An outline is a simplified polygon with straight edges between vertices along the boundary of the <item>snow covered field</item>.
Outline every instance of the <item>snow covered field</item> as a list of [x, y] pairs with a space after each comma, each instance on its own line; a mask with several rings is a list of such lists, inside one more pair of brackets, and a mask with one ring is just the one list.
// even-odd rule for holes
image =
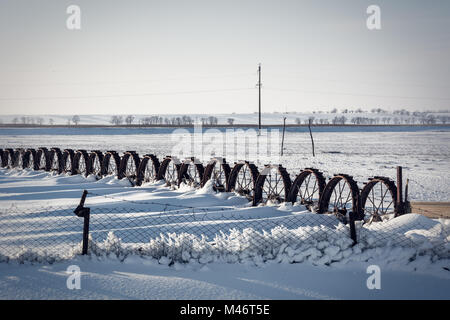
[[[95, 177], [56, 175], [40, 171], [0, 169], [0, 228], [2, 232], [0, 259], [10, 261], [0, 263], [0, 299], [52, 298], [143, 299], [385, 299], [450, 298], [449, 220], [433, 220], [412, 214], [368, 227], [358, 227], [358, 244], [352, 248], [347, 226], [341, 224], [333, 216], [311, 214], [301, 206], [250, 207], [246, 199], [234, 194], [216, 194], [207, 187], [197, 190], [184, 187], [179, 190], [170, 190], [158, 183], [132, 188], [127, 181], [108, 176], [96, 182]], [[361, 188], [368, 177], [376, 175], [395, 177], [395, 166], [403, 165], [405, 177], [410, 179], [409, 198], [415, 200], [449, 201], [450, 184], [450, 130], [446, 128], [407, 128], [403, 127], [355, 128], [314, 128], [316, 158], [312, 158], [309, 134], [305, 128], [289, 128], [286, 135], [284, 156], [275, 160], [285, 166], [293, 180], [301, 168], [314, 167], [321, 169], [329, 178], [335, 173], [347, 173], [353, 175]], [[77, 128], [20, 129], [2, 128], [0, 132], [1, 147], [55, 147], [94, 150], [135, 150], [141, 154], [154, 153], [160, 158], [173, 153], [173, 147], [190, 133], [184, 132], [172, 133], [173, 129]], [[86, 204], [92, 209], [90, 257], [79, 257], [83, 222], [71, 212], [78, 203], [83, 189], [90, 190]], [[382, 278], [381, 290], [369, 290], [366, 285], [368, 265], [380, 265]], [[67, 267], [74, 264], [81, 268], [81, 290], [70, 290], [66, 288]], [[205, 141], [213, 141], [224, 133], [218, 131], [204, 134]], [[255, 160], [259, 168], [274, 159], [263, 157]], [[236, 154], [238, 158], [245, 159], [245, 154]]]
[[[368, 178], [375, 175], [396, 178], [395, 166], [402, 165], [404, 169], [404, 177], [409, 179], [409, 198], [418, 201], [449, 201], [450, 181], [450, 128], [446, 127], [393, 127], [313, 128], [316, 157], [312, 157], [310, 137], [307, 128], [288, 128], [285, 139], [284, 156], [280, 158], [278, 149], [274, 150], [275, 156], [256, 159], [236, 151], [235, 160], [248, 160], [255, 161], [259, 168], [268, 163], [281, 163], [287, 170], [293, 180], [302, 168], [311, 167], [320, 169], [329, 177], [337, 173], [346, 173], [353, 176], [361, 188]], [[94, 150], [115, 150], [119, 152], [134, 150], [140, 154], [153, 153], [161, 159], [167, 155], [180, 156], [172, 151], [174, 146], [191, 133], [173, 133], [174, 129], [108, 128], [69, 128], [49, 128], [45, 129], [33, 128], [22, 129], [0, 128], [0, 144], [2, 148], [11, 147], [38, 147], [42, 146]], [[224, 131], [217, 131], [204, 134], [204, 140], [210, 142], [223, 137]], [[211, 156], [205, 155], [201, 159], [205, 165]], [[215, 155], [221, 156], [220, 142]], [[193, 155], [186, 152], [184, 157]]]
[[[43, 245], [64, 227], [74, 227], [75, 238], [67, 238], [76, 248], [64, 251], [62, 257], [38, 254], [25, 250], [8, 262], [0, 263], [0, 298], [9, 299], [201, 299], [413, 299], [421, 298], [450, 299], [450, 266], [448, 240], [450, 225], [448, 220], [433, 220], [413, 214], [394, 219], [365, 229], [358, 227], [359, 244], [352, 247], [348, 234], [348, 227], [339, 223], [333, 216], [311, 214], [302, 206], [249, 207], [245, 199], [232, 193], [216, 194], [207, 186], [199, 190], [190, 189], [170, 190], [160, 184], [151, 184], [140, 187], [132, 187], [110, 176], [97, 181], [91, 177], [70, 176], [24, 170], [1, 170], [0, 171], [0, 228], [2, 232], [1, 249], [18, 234], [21, 241], [28, 241], [30, 234], [19, 232], [31, 227], [31, 236]], [[89, 258], [78, 256], [83, 221], [70, 212], [55, 210], [59, 208], [76, 208], [83, 188], [91, 191], [85, 204], [92, 209], [91, 219], [93, 235]], [[172, 215], [172, 219], [158, 226], [163, 233], [171, 230], [177, 234], [160, 236], [150, 233], [152, 225], [140, 224], [149, 236], [138, 241], [128, 236], [140, 234], [131, 222]], [[205, 219], [193, 219], [183, 228], [179, 223], [184, 211], [165, 208], [154, 203], [166, 203], [175, 204], [209, 209], [206, 213], [198, 210], [187, 216], [204, 215]], [[81, 290], [69, 290], [66, 286], [69, 265], [79, 265], [81, 273]], [[381, 268], [381, 290], [368, 290], [366, 282], [370, 275], [366, 271], [371, 264]], [[214, 245], [199, 236], [206, 231], [217, 230], [222, 227], [225, 234], [214, 237]], [[53, 208], [53, 220], [46, 222], [42, 208]], [[229, 217], [233, 218], [234, 231], [230, 233], [223, 224]], [[109, 215], [94, 216], [108, 208]], [[127, 225], [120, 224], [121, 217], [126, 218]], [[255, 217], [260, 220], [259, 224], [251, 224]], [[203, 228], [195, 229], [196, 220]], [[286, 227], [287, 222], [299, 224]], [[398, 239], [409, 240], [397, 244]], [[35, 233], [36, 225], [41, 229]]]

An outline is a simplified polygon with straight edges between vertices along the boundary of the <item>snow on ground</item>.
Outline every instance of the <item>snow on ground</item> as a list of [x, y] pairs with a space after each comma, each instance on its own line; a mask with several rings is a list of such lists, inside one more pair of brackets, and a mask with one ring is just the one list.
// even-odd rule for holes
[[[328, 178], [337, 173], [346, 173], [353, 176], [361, 189], [368, 178], [375, 175], [395, 178], [396, 174], [395, 168], [399, 165], [404, 166], [404, 178], [409, 180], [409, 199], [419, 201], [449, 201], [450, 181], [450, 127], [387, 127], [313, 128], [316, 157], [312, 157], [310, 137], [307, 128], [288, 128], [286, 132], [283, 157], [279, 157], [279, 148], [275, 147], [274, 154], [269, 157], [256, 158], [238, 149], [234, 155], [235, 160], [248, 160], [256, 162], [260, 169], [267, 163], [280, 163], [285, 167], [293, 180], [302, 168], [313, 167], [321, 169]], [[153, 153], [161, 159], [167, 155], [179, 156], [183, 158], [194, 154], [188, 152], [182, 156], [172, 149], [190, 133], [183, 132], [173, 133], [174, 129], [136, 128], [22, 128], [0, 128], [0, 144], [2, 148], [11, 147], [37, 148], [42, 146], [94, 150], [115, 150], [119, 152], [134, 150], [140, 154]], [[224, 130], [204, 134], [203, 141], [205, 149], [211, 149], [207, 142], [217, 140], [216, 156], [222, 156], [221, 141]], [[212, 156], [205, 153], [200, 159], [205, 165]], [[232, 163], [233, 159], [227, 159]]]
[[[0, 299], [157, 299], [220, 300], [229, 299], [233, 300], [258, 299], [450, 299], [450, 280], [436, 276], [413, 273], [406, 271], [381, 269], [381, 290], [368, 290], [366, 284], [368, 276], [366, 269], [373, 261], [343, 268], [319, 267], [306, 264], [288, 264], [270, 263], [256, 267], [252, 265], [217, 263], [205, 265], [197, 264], [177, 264], [170, 267], [160, 264], [155, 260], [134, 257], [121, 262], [114, 259], [105, 259], [98, 261], [94, 259], [80, 258], [51, 265], [20, 265], [0, 264]], [[81, 290], [70, 290], [65, 286], [69, 274], [65, 271], [71, 265], [78, 265], [81, 270]]]
[[[366, 228], [358, 227], [359, 244], [352, 247], [348, 237], [348, 227], [339, 223], [333, 216], [307, 213], [302, 206], [249, 207], [245, 199], [231, 193], [215, 194], [209, 189], [195, 190], [187, 188], [172, 191], [158, 183], [135, 188], [110, 176], [97, 181], [91, 177], [56, 175], [50, 173], [0, 169], [0, 226], [3, 241], [11, 241], [11, 225], [20, 230], [39, 222], [40, 232], [30, 234], [42, 241], [50, 237], [62, 227], [56, 222], [59, 218], [66, 222], [73, 221], [77, 228], [75, 248], [58, 261], [25, 254], [0, 264], [0, 299], [72, 299], [76, 298], [91, 299], [367, 299], [414, 299], [419, 298], [450, 299], [449, 221], [445, 220], [433, 220], [413, 214], [394, 219]], [[95, 231], [98, 223], [107, 221], [112, 230], [106, 229], [90, 243], [91, 256], [79, 256], [82, 222], [72, 213], [54, 211], [51, 224], [45, 222], [49, 216], [40, 208], [57, 207], [75, 208], [84, 188], [95, 194], [88, 195], [86, 203], [92, 209], [91, 226]], [[155, 235], [151, 239], [127, 240], [127, 234], [137, 234], [136, 229], [117, 223], [122, 215], [129, 221], [171, 216], [171, 221], [157, 225], [165, 232], [176, 230], [183, 215], [188, 217], [185, 230], [193, 232], [159, 236]], [[81, 290], [69, 290], [66, 286], [68, 265], [78, 265], [81, 270]], [[378, 265], [381, 269], [381, 290], [368, 290], [366, 284], [369, 274], [365, 271], [369, 265]], [[214, 239], [215, 245], [201, 237], [202, 230], [215, 230], [231, 218], [236, 231], [224, 230], [224, 234]], [[183, 210], [163, 210], [159, 203], [207, 208], [208, 212], [197, 211], [189, 215]], [[399, 246], [391, 242], [377, 242], [376, 234], [384, 238], [398, 236], [409, 241], [407, 245]], [[111, 213], [95, 217], [95, 212], [106, 209]], [[33, 209], [38, 211], [36, 216], [28, 216], [23, 213]], [[18, 233], [24, 241], [31, 235]], [[286, 228], [286, 221], [299, 223]], [[195, 228], [195, 223], [199, 223], [207, 229]], [[283, 226], [273, 226], [278, 218]], [[146, 230], [151, 230], [152, 225], [141, 225]], [[205, 218], [191, 220], [197, 214]], [[260, 222], [252, 225], [254, 216]], [[7, 215], [8, 209], [18, 214]], [[121, 210], [126, 204], [127, 212]]]

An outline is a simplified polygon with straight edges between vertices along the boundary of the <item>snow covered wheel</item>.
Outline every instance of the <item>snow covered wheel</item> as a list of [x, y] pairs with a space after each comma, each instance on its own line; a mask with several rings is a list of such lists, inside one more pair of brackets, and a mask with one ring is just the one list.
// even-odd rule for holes
[[52, 148], [50, 151], [50, 155], [49, 155], [51, 163], [50, 170], [59, 173], [57, 174], [61, 174], [63, 172], [64, 168], [63, 158], [63, 154], [59, 148]]
[[1, 154], [0, 152], [1, 160], [1, 165], [3, 168], [7, 168], [9, 163], [10, 163], [10, 151], [9, 153], [8, 149], [1, 149]]
[[155, 155], [151, 154], [146, 154], [142, 159], [139, 166], [138, 171], [136, 182], [136, 185], [142, 185], [142, 183], [145, 183], [154, 181], [158, 178], [157, 177], [160, 166], [160, 164], [158, 159]]
[[3, 167], [4, 167], [3, 158], [4, 160], [4, 154], [3, 149], [0, 149], [0, 166]]
[[119, 179], [125, 178], [125, 177], [129, 179], [131, 183], [132, 182], [135, 181], [137, 177], [137, 169], [139, 168], [140, 160], [139, 155], [134, 151], [126, 151], [122, 157], [120, 165], [119, 175]]
[[8, 158], [9, 156], [7, 151], [3, 149], [1, 149], [1, 154], [0, 152], [1, 158], [1, 166], [4, 168], [6, 168], [8, 163]]
[[224, 192], [228, 190], [228, 183], [231, 170], [230, 166], [226, 162], [225, 158], [217, 158], [210, 159], [210, 161], [206, 167], [202, 181], [202, 187], [210, 180], [212, 180], [213, 188], [216, 192]]
[[3, 167], [1, 168], [6, 167], [6, 161], [5, 159], [6, 155], [3, 149], [0, 149], [0, 166]]
[[24, 155], [24, 163], [25, 167], [34, 170], [38, 170], [38, 164], [36, 160], [36, 150], [32, 148], [28, 149], [27, 149]]
[[166, 181], [166, 186], [171, 186], [178, 187], [179, 183], [179, 172], [181, 168], [181, 162], [178, 158], [170, 156], [166, 156], [164, 160], [162, 162], [160, 168], [158, 172], [158, 180], [164, 179], [165, 183]]
[[85, 177], [87, 177], [91, 172], [89, 157], [89, 155], [86, 150], [77, 150], [74, 157], [72, 166], [75, 173], [75, 174], [79, 174]]
[[376, 176], [369, 179], [369, 182], [365, 184], [361, 192], [361, 205], [363, 216], [362, 218], [367, 222], [379, 222], [383, 220], [383, 217], [397, 212], [397, 188], [395, 184], [390, 178]]
[[89, 156], [90, 165], [91, 169], [91, 173], [95, 175], [97, 179], [101, 179], [105, 170], [104, 170], [103, 166], [104, 160], [104, 156], [102, 152], [98, 150], [93, 150]]
[[185, 159], [182, 164], [180, 170], [180, 175], [179, 184], [183, 183], [196, 188], [201, 186], [202, 181], [205, 169], [201, 162], [194, 157], [190, 157], [192, 158]]
[[106, 176], [112, 175], [116, 175], [114, 176], [119, 177], [119, 171], [120, 167], [121, 159], [117, 152], [115, 151], [107, 151], [104, 156], [103, 163], [103, 171], [104, 169], [103, 175], [108, 175]]
[[312, 168], [306, 168], [300, 172], [300, 173], [293, 182], [291, 188], [288, 198], [290, 202], [294, 203], [298, 202], [303, 205], [307, 207], [310, 211], [314, 212], [318, 211], [320, 198], [323, 193], [326, 183], [325, 179], [322, 173], [316, 169]]
[[36, 154], [36, 158], [38, 170], [41, 170], [50, 171], [51, 164], [50, 157], [50, 153], [48, 149], [44, 147], [40, 147], [42, 148], [39, 148]]
[[291, 185], [291, 181], [289, 175], [284, 167], [280, 165], [266, 165], [264, 169], [260, 173], [257, 180], [255, 188], [253, 201], [253, 205], [264, 204], [279, 204], [286, 201], [287, 197], [288, 197]]
[[360, 199], [359, 190], [357, 184], [351, 176], [344, 174], [338, 174], [329, 180], [324, 189], [319, 205], [319, 213], [333, 213], [344, 217], [347, 213], [352, 212], [359, 215], [360, 211]]
[[25, 150], [21, 148], [17, 148], [14, 152], [14, 167], [16, 168], [23, 169], [25, 168], [24, 163], [24, 156], [26, 151]]
[[65, 149], [63, 152], [63, 158], [62, 156], [63, 166], [63, 171], [72, 175], [76, 174], [75, 169], [74, 165], [73, 167], [74, 162], [75, 154], [74, 150], [70, 149]]
[[10, 148], [8, 148], [3, 151], [5, 159], [5, 163], [6, 163], [5, 167], [8, 168], [13, 168], [15, 164], [15, 153], [14, 149]]
[[241, 195], [246, 196], [249, 200], [253, 200], [254, 196], [254, 191], [257, 179], [259, 175], [258, 169], [254, 164], [247, 161], [240, 161], [235, 164], [230, 174], [228, 189], [229, 192], [235, 192]]

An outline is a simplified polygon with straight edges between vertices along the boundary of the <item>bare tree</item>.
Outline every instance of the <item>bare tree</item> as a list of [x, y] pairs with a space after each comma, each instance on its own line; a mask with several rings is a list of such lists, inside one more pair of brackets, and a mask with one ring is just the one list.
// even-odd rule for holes
[[71, 120], [75, 125], [78, 125], [80, 121], [80, 117], [78, 115], [74, 115]]
[[49, 120], [49, 124], [52, 125], [54, 124], [54, 122], [53, 118], [50, 118]]
[[125, 118], [125, 122], [127, 125], [131, 125], [133, 122], [135, 118], [133, 115], [129, 115]]
[[114, 125], [121, 125], [123, 122], [123, 117], [121, 116], [114, 115], [113, 117], [112, 115], [110, 122]]
[[234, 118], [228, 118], [227, 121], [230, 126], [232, 126], [234, 123]]
[[218, 123], [218, 119], [217, 118], [213, 116], [209, 116], [207, 120], [208, 121], [210, 125], [214, 125]]

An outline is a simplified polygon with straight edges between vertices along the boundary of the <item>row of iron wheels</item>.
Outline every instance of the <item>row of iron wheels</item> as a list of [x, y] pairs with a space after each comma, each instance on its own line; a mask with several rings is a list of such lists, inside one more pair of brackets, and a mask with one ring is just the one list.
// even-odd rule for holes
[[54, 171], [58, 173], [80, 174], [85, 176], [94, 175], [99, 178], [113, 174], [120, 179], [126, 178], [136, 185], [158, 180], [164, 180], [167, 186], [178, 187], [183, 183], [195, 187], [202, 187], [210, 181], [214, 190], [218, 192], [235, 192], [246, 197], [255, 205], [288, 202], [304, 205], [312, 212], [323, 213], [331, 212], [344, 217], [350, 212], [356, 213], [357, 218], [367, 221], [381, 221], [384, 216], [397, 213], [396, 185], [390, 178], [377, 176], [370, 179], [360, 191], [356, 182], [351, 176], [344, 174], [336, 174], [327, 182], [322, 172], [313, 168], [303, 169], [292, 182], [286, 169], [280, 165], [267, 165], [260, 171], [253, 163], [246, 161], [236, 162], [232, 168], [224, 158], [212, 158], [206, 166], [194, 158], [180, 159], [167, 155], [161, 162], [154, 154], [146, 154], [142, 158], [134, 151], [127, 151], [121, 156], [115, 151], [102, 152], [98, 150], [92, 151], [54, 148], [48, 149], [43, 147], [38, 149], [0, 149], [1, 166], [11, 168], [28, 168], [36, 170]]

